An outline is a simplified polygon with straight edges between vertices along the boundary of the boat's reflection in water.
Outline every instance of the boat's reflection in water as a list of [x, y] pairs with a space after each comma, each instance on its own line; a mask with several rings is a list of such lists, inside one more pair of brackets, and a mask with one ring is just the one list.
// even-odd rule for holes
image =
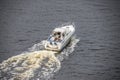
[[79, 40], [74, 37], [73, 37], [70, 43], [63, 51], [58, 54], [55, 53], [57, 52], [51, 51], [43, 50], [43, 47], [44, 41], [40, 42], [41, 43], [36, 44], [32, 47], [30, 48], [28, 52], [25, 52], [19, 55], [15, 56], [12, 57], [4, 61], [0, 64], [0, 79], [3, 80], [47, 80], [54, 75], [54, 73], [58, 71], [60, 69], [61, 65], [61, 63], [59, 63], [71, 53], [74, 51], [74, 48], [76, 44]]

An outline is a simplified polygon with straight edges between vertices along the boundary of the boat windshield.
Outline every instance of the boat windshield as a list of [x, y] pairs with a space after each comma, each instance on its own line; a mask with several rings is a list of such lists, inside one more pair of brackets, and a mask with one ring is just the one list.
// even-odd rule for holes
[[56, 36], [60, 36], [61, 34], [61, 32], [54, 32], [53, 34], [54, 38]]

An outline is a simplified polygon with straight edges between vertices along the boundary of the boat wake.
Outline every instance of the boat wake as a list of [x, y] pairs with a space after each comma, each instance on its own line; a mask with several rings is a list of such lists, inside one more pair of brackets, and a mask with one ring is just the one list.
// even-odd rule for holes
[[30, 48], [29, 49], [27, 52], [23, 52], [22, 54], [9, 58], [1, 63], [0, 66], [0, 80], [47, 80], [51, 78], [56, 72], [60, 70], [61, 66], [61, 61], [67, 57], [70, 56], [68, 55], [74, 51], [74, 48], [76, 44], [79, 40], [74, 37], [73, 37], [70, 43], [63, 51], [59, 53], [52, 51], [43, 50], [43, 46], [45, 41], [44, 40], [41, 42], [37, 44], [36, 44]]

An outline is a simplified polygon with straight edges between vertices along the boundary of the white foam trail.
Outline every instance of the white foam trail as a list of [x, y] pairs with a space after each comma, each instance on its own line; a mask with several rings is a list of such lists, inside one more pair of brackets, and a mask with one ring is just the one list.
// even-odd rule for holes
[[36, 44], [30, 48], [29, 47], [29, 51], [16, 56], [11, 57], [4, 61], [0, 64], [0, 80], [47, 80], [51, 78], [54, 74], [56, 72], [61, 68], [61, 64], [60, 61], [61, 61], [69, 56], [69, 54], [73, 52], [74, 50], [74, 48], [76, 44], [79, 40], [74, 37], [73, 37], [69, 45], [60, 53], [56, 55], [55, 56], [56, 52], [52, 51], [42, 50], [43, 49], [43, 45], [45, 41], [44, 40], [41, 42], [37, 44]]
[[17, 56], [14, 56], [10, 58], [7, 60], [6, 60], [1, 64], [0, 65], [1, 72], [0, 73], [3, 80], [17, 80], [15, 79], [20, 80], [28, 80], [33, 79], [31, 80], [35, 79], [36, 80], [38, 77], [39, 79], [50, 78], [48, 77], [52, 74], [50, 73], [53, 73], [59, 70], [60, 68], [60, 62], [54, 55], [55, 52], [43, 50], [39, 51], [36, 51], [28, 53], [21, 54]]

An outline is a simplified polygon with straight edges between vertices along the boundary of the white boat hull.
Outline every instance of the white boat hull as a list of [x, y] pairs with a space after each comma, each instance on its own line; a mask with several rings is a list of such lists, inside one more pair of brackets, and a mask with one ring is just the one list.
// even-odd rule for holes
[[65, 36], [65, 37], [62, 41], [57, 43], [57, 45], [51, 45], [49, 40], [46, 41], [45, 45], [45, 49], [55, 51], [62, 51], [60, 50], [64, 49], [65, 46], [66, 48], [66, 46], [70, 41], [75, 32], [75, 30], [74, 25], [66, 25], [68, 26], [64, 26], [60, 28], [64, 29], [68, 31], [67, 36]]

